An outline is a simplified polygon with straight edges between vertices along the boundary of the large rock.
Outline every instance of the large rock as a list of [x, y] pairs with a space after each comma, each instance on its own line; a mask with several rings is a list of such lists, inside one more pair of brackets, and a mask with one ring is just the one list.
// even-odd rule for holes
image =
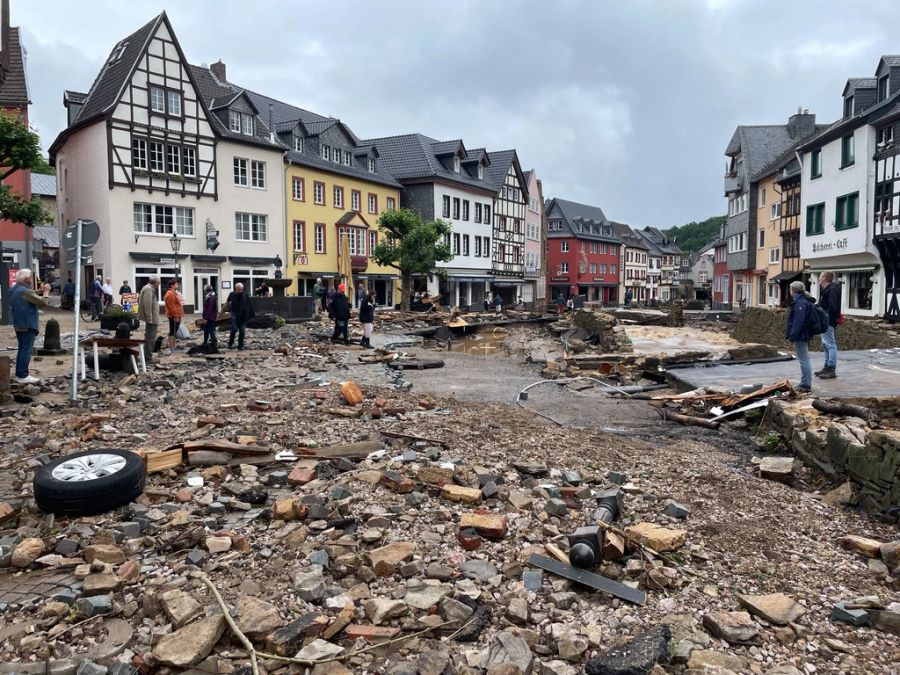
[[751, 613], [771, 623], [778, 625], [786, 625], [790, 622], [794, 622], [808, 610], [787, 595], [780, 593], [764, 595], [739, 595], [738, 599], [741, 605]]
[[761, 461], [759, 467], [761, 477], [781, 482], [790, 483], [794, 479], [795, 463], [794, 457], [764, 457]]
[[495, 635], [487, 651], [483, 655], [479, 666], [488, 671], [497, 666], [506, 665], [516, 666], [524, 675], [531, 675], [534, 662], [534, 657], [526, 640], [508, 631], [504, 631]]
[[705, 650], [701, 649], [692, 651], [687, 664], [688, 668], [700, 672], [706, 671], [719, 672], [723, 670], [738, 673], [743, 673], [745, 668], [744, 662], [742, 658], [728, 654], [711, 650]]
[[651, 670], [656, 663], [668, 663], [669, 659], [668, 643], [672, 636], [670, 625], [662, 624], [588, 661], [585, 666], [585, 674], [590, 675], [643, 675]]
[[373, 550], [369, 552], [369, 556], [372, 568], [378, 576], [390, 576], [395, 572], [398, 565], [411, 559], [417, 546], [413, 542], [397, 541]]
[[900, 540], [898, 540], [883, 544], [880, 547], [880, 554], [883, 561], [890, 571], [900, 568]]
[[252, 640], [259, 640], [282, 627], [284, 623], [280, 616], [276, 607], [271, 603], [249, 595], [242, 595], [238, 601], [237, 610], [238, 615], [237, 624], [239, 629]]
[[96, 544], [85, 547], [83, 555], [86, 562], [91, 563], [95, 561], [116, 565], [125, 562], [126, 558], [124, 551], [118, 547], [110, 544]]
[[176, 589], [168, 591], [162, 594], [160, 598], [160, 602], [165, 613], [171, 622], [179, 629], [197, 616], [201, 614], [203, 610], [202, 605], [185, 592]]
[[386, 598], [372, 598], [364, 602], [363, 605], [366, 615], [373, 624], [378, 625], [386, 621], [405, 615], [409, 611], [406, 603], [401, 600], [394, 600]]
[[658, 552], [663, 552], [675, 550], [681, 547], [685, 542], [687, 534], [686, 530], [665, 528], [649, 522], [641, 522], [626, 529], [626, 534], [642, 544]]
[[223, 614], [215, 614], [188, 625], [162, 638], [153, 650], [154, 655], [161, 665], [165, 665], [183, 668], [194, 666], [206, 657], [223, 634], [226, 624]]
[[44, 542], [38, 538], [26, 538], [18, 544], [12, 552], [11, 563], [13, 567], [23, 568], [31, 565], [44, 551]]
[[421, 610], [428, 610], [438, 604], [443, 598], [449, 594], [451, 589], [438, 583], [424, 583], [418, 581], [408, 584], [407, 590], [404, 600], [410, 607]]
[[344, 648], [321, 639], [316, 639], [301, 650], [295, 656], [300, 659], [316, 660], [334, 657], [343, 654]]
[[879, 558], [880, 552], [883, 542], [868, 538], [856, 535], [845, 535], [838, 538], [837, 542], [845, 549], [855, 552], [870, 558]]
[[759, 635], [758, 630], [749, 613], [741, 611], [736, 612], [718, 611], [707, 613], [703, 618], [703, 626], [716, 637], [726, 640], [729, 644], [744, 645], [755, 643]]

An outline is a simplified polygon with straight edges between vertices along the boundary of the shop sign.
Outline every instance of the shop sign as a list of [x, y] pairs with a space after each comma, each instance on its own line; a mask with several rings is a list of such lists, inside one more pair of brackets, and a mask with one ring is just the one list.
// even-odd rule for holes
[[815, 253], [826, 253], [836, 251], [842, 251], [845, 249], [849, 248], [849, 241], [847, 237], [844, 237], [833, 241], [823, 242], [814, 242], [812, 246], [812, 251]]

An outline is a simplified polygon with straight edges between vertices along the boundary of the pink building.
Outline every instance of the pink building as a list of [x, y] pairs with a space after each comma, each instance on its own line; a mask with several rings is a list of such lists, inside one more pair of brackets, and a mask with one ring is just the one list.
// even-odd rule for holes
[[525, 177], [529, 198], [525, 218], [525, 245], [524, 250], [525, 256], [524, 275], [525, 283], [522, 294], [523, 300], [529, 307], [539, 307], [546, 304], [546, 278], [542, 271], [545, 246], [545, 229], [543, 225], [544, 206], [543, 202], [541, 181], [536, 177], [536, 173], [533, 169], [525, 172]]

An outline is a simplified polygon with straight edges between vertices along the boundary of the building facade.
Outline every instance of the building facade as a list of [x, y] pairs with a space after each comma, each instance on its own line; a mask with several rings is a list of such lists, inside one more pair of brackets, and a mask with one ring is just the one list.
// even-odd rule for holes
[[727, 263], [727, 243], [722, 237], [714, 242], [712, 302], [712, 309], [731, 310], [730, 276]]
[[525, 178], [527, 183], [528, 201], [525, 214], [525, 244], [524, 285], [522, 289], [522, 297], [527, 307], [538, 308], [545, 307], [547, 302], [546, 291], [546, 278], [544, 271], [546, 236], [546, 229], [544, 225], [544, 204], [541, 181], [537, 177], [534, 169], [525, 172]]
[[631, 291], [632, 303], [642, 303], [648, 301], [647, 288], [648, 256], [648, 247], [644, 239], [635, 233], [628, 224], [612, 222], [613, 233], [621, 240], [620, 253], [620, 262], [619, 266], [620, 276], [619, 282], [620, 290], [619, 294], [621, 302], [625, 302], [626, 292]]
[[[873, 120], [876, 143], [874, 159], [875, 164], [873, 213], [874, 229], [874, 242], [879, 254], [884, 273], [884, 318], [891, 323], [900, 322], [900, 143], [900, 112], [895, 104]], [[882, 59], [876, 72], [877, 96], [889, 97], [900, 90], [900, 56], [889, 56]]]
[[657, 228], [647, 226], [642, 230], [635, 231], [637, 235], [643, 238], [648, 247], [648, 287], [649, 299], [665, 303], [669, 302], [679, 285], [682, 268], [682, 260], [685, 256], [673, 239]]
[[492, 268], [493, 281], [491, 285], [492, 291], [500, 294], [504, 304], [514, 305], [522, 295], [524, 285], [525, 247], [526, 236], [525, 227], [526, 213], [529, 200], [528, 183], [522, 170], [515, 149], [488, 153], [489, 163], [486, 169], [485, 179], [494, 192]]
[[116, 44], [88, 93], [65, 92], [68, 125], [51, 146], [50, 157], [57, 168], [60, 223], [62, 227], [80, 217], [97, 221], [102, 234], [84, 271], [84, 282], [96, 274], [112, 278], [115, 285], [126, 279], [137, 290], [154, 274], [165, 280], [180, 277], [188, 311], [199, 305], [206, 282], [226, 294], [239, 281], [252, 290], [262, 280], [273, 276], [284, 252], [284, 208], [282, 177], [282, 148], [244, 91], [216, 98], [198, 84], [198, 71], [188, 64], [165, 12]]
[[621, 242], [600, 208], [552, 197], [546, 204], [548, 226], [547, 259], [548, 291], [553, 300], [561, 293], [566, 297], [573, 295], [584, 295], [589, 302], [597, 302], [607, 305], [619, 304], [619, 271]]

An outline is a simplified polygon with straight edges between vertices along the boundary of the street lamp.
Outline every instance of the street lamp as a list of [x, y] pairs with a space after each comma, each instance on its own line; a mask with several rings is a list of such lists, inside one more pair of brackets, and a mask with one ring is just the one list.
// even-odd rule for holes
[[178, 238], [177, 231], [173, 230], [172, 238], [169, 241], [175, 258], [176, 266], [176, 281], [180, 280], [180, 263], [178, 255], [182, 241]]

